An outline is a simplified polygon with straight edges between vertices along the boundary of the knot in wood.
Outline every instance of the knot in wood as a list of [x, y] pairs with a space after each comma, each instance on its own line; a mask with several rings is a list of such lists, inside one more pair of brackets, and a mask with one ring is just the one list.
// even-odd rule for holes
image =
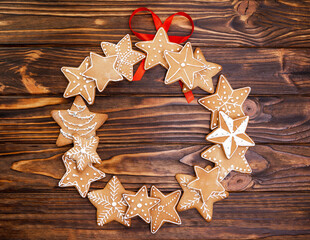
[[253, 15], [257, 8], [258, 4], [255, 0], [243, 0], [238, 4], [236, 9], [239, 15], [244, 16], [249, 16]]
[[249, 116], [250, 119], [252, 119], [259, 115], [261, 109], [259, 105], [259, 103], [254, 100], [250, 99], [246, 99], [246, 100], [243, 105], [243, 110], [245, 114], [245, 115]]

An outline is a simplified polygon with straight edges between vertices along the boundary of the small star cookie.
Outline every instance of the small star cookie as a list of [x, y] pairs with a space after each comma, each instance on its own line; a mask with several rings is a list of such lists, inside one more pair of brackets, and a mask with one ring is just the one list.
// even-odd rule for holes
[[82, 73], [87, 70], [90, 64], [90, 60], [87, 56], [78, 68], [68, 67], [62, 67], [61, 70], [69, 82], [69, 83], [64, 93], [64, 98], [68, 98], [73, 96], [80, 95], [89, 103], [87, 104], [92, 104], [94, 103], [95, 95], [96, 84], [94, 80], [87, 78], [82, 76]]
[[75, 134], [74, 136], [73, 134], [74, 143], [74, 147], [67, 151], [65, 154], [67, 156], [71, 159], [75, 161], [76, 161], [78, 170], [83, 171], [88, 164], [91, 163], [96, 163], [100, 164], [101, 160], [99, 156], [96, 151], [97, 148], [99, 143], [99, 138], [95, 136], [96, 137], [85, 138]]
[[107, 42], [102, 42], [101, 45], [103, 51], [106, 56], [111, 56], [116, 55], [117, 57], [115, 68], [118, 72], [124, 76], [127, 80], [132, 81], [133, 77], [133, 65], [134, 65], [146, 57], [143, 53], [133, 50], [132, 51], [132, 46], [131, 39], [129, 34], [128, 34], [125, 36], [116, 44], [111, 43]]
[[201, 153], [201, 157], [212, 162], [217, 166], [220, 168], [219, 179], [221, 181], [233, 170], [238, 172], [245, 173], [251, 173], [252, 171], [245, 157], [245, 154], [248, 149], [248, 147], [243, 147], [239, 146], [233, 156], [229, 159], [226, 156], [223, 150], [220, 145], [216, 144]]
[[211, 121], [210, 126], [213, 131], [218, 125], [218, 119], [219, 111], [223, 111], [226, 114], [232, 118], [235, 118], [245, 116], [245, 115], [242, 109], [242, 105], [249, 94], [251, 89], [250, 87], [247, 87], [239, 89], [233, 90], [224, 75], [220, 75], [219, 81], [217, 87], [215, 94], [199, 99], [198, 102], [203, 106], [212, 112], [211, 117]]
[[105, 177], [105, 173], [102, 172], [97, 169], [90, 164], [85, 167], [84, 171], [81, 171], [83, 172], [77, 170], [76, 163], [71, 159], [64, 155], [63, 156], [62, 158], [66, 169], [66, 172], [62, 178], [59, 183], [59, 187], [67, 187], [74, 186], [78, 191], [83, 198], [85, 197], [89, 190], [90, 186], [91, 183], [101, 179]]
[[103, 57], [95, 53], [90, 53], [91, 62], [91, 66], [85, 71], [84, 71], [82, 75], [88, 78], [95, 80], [98, 91], [102, 92], [110, 81], [119, 81], [123, 80], [123, 78], [121, 74], [115, 69], [116, 62], [118, 57], [116, 56]]
[[158, 231], [161, 226], [166, 222], [168, 222], [180, 225], [181, 224], [181, 220], [176, 210], [176, 206], [178, 202], [181, 195], [181, 191], [179, 190], [173, 192], [167, 195], [165, 195], [161, 192], [154, 186], [152, 186], [151, 191], [151, 197], [159, 198], [160, 199], [160, 203], [155, 206], [150, 210], [151, 220], [151, 232], [154, 234]]
[[129, 207], [128, 208], [126, 214], [125, 213], [126, 218], [132, 218], [136, 216], [138, 216], [142, 218], [146, 223], [150, 223], [151, 218], [150, 217], [150, 209], [160, 202], [160, 199], [156, 198], [149, 197], [148, 194], [147, 188], [148, 187], [144, 186], [140, 188], [140, 189], [135, 195], [125, 194], [123, 194], [124, 199]]
[[245, 132], [248, 124], [249, 118], [248, 116], [240, 117], [242, 118], [233, 119], [228, 116], [224, 112], [220, 111], [219, 114], [219, 127], [207, 135], [206, 139], [211, 142], [222, 145], [224, 152], [229, 160], [234, 154], [238, 146], [254, 146], [255, 144], [254, 142]]
[[213, 82], [212, 81], [212, 77], [222, 70], [222, 67], [219, 65], [211, 62], [207, 62], [200, 48], [196, 48], [194, 53], [194, 57], [199, 60], [206, 65], [206, 69], [200, 71], [196, 73], [193, 82], [193, 86], [190, 90], [187, 86], [183, 86], [183, 92], [187, 92], [192, 90], [197, 87], [198, 87], [207, 92], [212, 93], [214, 92]]
[[169, 41], [167, 33], [163, 27], [159, 28], [153, 40], [151, 41], [146, 41], [138, 42], [134, 45], [143, 51], [147, 53], [144, 69], [147, 70], [159, 64], [168, 69], [168, 64], [164, 56], [164, 53], [166, 50], [175, 52], [181, 50], [182, 46], [178, 44]]
[[77, 134], [83, 137], [88, 138], [96, 135], [96, 130], [105, 122], [109, 115], [104, 114], [94, 113], [89, 111], [83, 100], [81, 96], [77, 96], [74, 101], [70, 109], [66, 110], [54, 110], [50, 113], [54, 119], [61, 128], [60, 133], [56, 142], [56, 146], [63, 146], [72, 143], [73, 134]]
[[179, 80], [183, 82], [188, 88], [192, 89], [194, 85], [195, 74], [206, 68], [205, 64], [194, 57], [192, 48], [191, 43], [187, 42], [180, 52], [173, 52], [165, 51], [164, 53], [166, 60], [169, 64], [169, 68], [167, 73], [165, 77], [165, 84], [170, 84], [175, 82]]
[[88, 193], [88, 197], [91, 203], [96, 207], [97, 211], [97, 225], [101, 226], [112, 221], [116, 221], [130, 228], [131, 223], [131, 219], [126, 219], [125, 214], [127, 208], [127, 204], [123, 198], [123, 194], [133, 194], [132, 192], [125, 190], [118, 178], [114, 175], [107, 184], [104, 189], [93, 191]]

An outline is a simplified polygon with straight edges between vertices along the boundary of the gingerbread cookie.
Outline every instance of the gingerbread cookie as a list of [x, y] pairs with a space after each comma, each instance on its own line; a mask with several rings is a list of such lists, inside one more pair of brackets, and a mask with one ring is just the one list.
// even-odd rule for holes
[[255, 144], [254, 142], [245, 132], [248, 124], [249, 118], [248, 116], [242, 117], [235, 119], [233, 119], [221, 111], [219, 113], [219, 127], [212, 132], [207, 135], [206, 139], [211, 142], [221, 144], [226, 155], [229, 160], [232, 157], [236, 150], [238, 146], [254, 146]]
[[118, 57], [115, 55], [116, 56], [103, 57], [95, 53], [91, 52], [90, 55], [91, 61], [91, 65], [82, 75], [88, 78], [95, 80], [98, 91], [102, 92], [110, 81], [119, 81], [123, 80], [123, 78], [121, 74], [115, 69], [116, 62]]
[[179, 190], [173, 192], [167, 195], [165, 195], [161, 192], [154, 186], [152, 186], [151, 191], [151, 197], [159, 198], [160, 199], [160, 203], [155, 206], [150, 210], [151, 220], [151, 231], [154, 235], [162, 225], [166, 222], [168, 222], [180, 225], [181, 224], [181, 220], [176, 210], [176, 206], [178, 202], [181, 195], [181, 191]]
[[96, 163], [100, 164], [101, 160], [99, 156], [96, 151], [97, 148], [99, 143], [99, 138], [97, 137], [84, 138], [76, 134], [73, 135], [74, 143], [74, 147], [67, 151], [65, 154], [67, 156], [71, 159], [76, 161], [78, 171], [83, 171], [88, 164], [91, 163]]
[[146, 41], [138, 42], [134, 45], [143, 51], [147, 53], [144, 69], [147, 70], [159, 64], [168, 69], [168, 64], [164, 56], [164, 53], [166, 50], [176, 52], [180, 50], [181, 50], [182, 46], [178, 44], [169, 41], [167, 33], [163, 27], [159, 28], [153, 40], [151, 41]]
[[116, 55], [117, 57], [115, 68], [118, 72], [124, 76], [127, 80], [132, 81], [133, 77], [133, 65], [134, 65], [146, 57], [143, 53], [133, 50], [132, 51], [132, 46], [131, 39], [129, 34], [128, 34], [124, 37], [116, 44], [111, 43], [107, 42], [102, 42], [101, 45], [103, 51], [106, 56], [111, 56]]
[[107, 184], [104, 189], [93, 191], [88, 193], [88, 197], [91, 203], [96, 207], [97, 211], [97, 225], [101, 226], [112, 221], [116, 221], [128, 227], [131, 225], [131, 219], [127, 219], [125, 216], [125, 213], [128, 207], [126, 203], [123, 198], [123, 194], [133, 194], [135, 193], [125, 190], [118, 178], [114, 175]]
[[249, 94], [251, 89], [250, 87], [247, 87], [239, 89], [233, 90], [224, 75], [221, 75], [219, 80], [215, 94], [199, 99], [198, 102], [203, 106], [212, 112], [211, 117], [211, 121], [210, 126], [213, 131], [218, 125], [218, 119], [219, 111], [223, 111], [226, 114], [232, 118], [235, 118], [245, 116], [245, 115], [242, 109], [242, 105], [245, 100]]
[[83, 198], [85, 197], [89, 190], [90, 186], [91, 183], [101, 179], [105, 177], [105, 173], [102, 172], [97, 169], [90, 164], [88, 164], [82, 172], [77, 170], [76, 163], [71, 159], [64, 155], [63, 156], [62, 158], [66, 169], [66, 172], [62, 178], [59, 183], [59, 187], [67, 187], [74, 186], [78, 191]]
[[96, 135], [96, 130], [105, 122], [108, 117], [106, 114], [93, 113], [89, 111], [83, 100], [81, 96], [77, 96], [74, 101], [71, 109], [65, 110], [54, 110], [51, 112], [52, 116], [57, 123], [61, 128], [60, 133], [56, 142], [56, 146], [63, 146], [72, 143], [73, 134], [77, 134], [83, 137], [88, 138]]
[[184, 85], [182, 90], [184, 91], [182, 92], [187, 92], [192, 90], [197, 87], [198, 87], [207, 92], [212, 93], [214, 92], [213, 82], [212, 81], [212, 77], [222, 70], [222, 68], [220, 65], [210, 62], [206, 61], [206, 60], [200, 48], [196, 48], [194, 52], [194, 57], [199, 60], [206, 65], [206, 69], [202, 70], [194, 74], [193, 86], [191, 90], [186, 86]]
[[192, 48], [190, 42], [187, 42], [180, 52], [172, 52], [166, 51], [164, 52], [165, 58], [169, 65], [168, 71], [165, 77], [165, 84], [170, 84], [175, 82], [179, 80], [183, 82], [188, 88], [192, 89], [194, 85], [195, 74], [202, 70], [206, 69], [206, 65], [194, 57]]
[[229, 159], [226, 156], [221, 146], [217, 144], [218, 145], [214, 145], [201, 153], [201, 157], [212, 162], [217, 166], [220, 168], [219, 176], [219, 180], [222, 181], [232, 170], [243, 173], [251, 173], [252, 171], [245, 157], [245, 154], [248, 149], [248, 147], [243, 147], [239, 146], [233, 156]]
[[132, 218], [136, 216], [138, 216], [143, 219], [146, 223], [150, 223], [151, 218], [150, 217], [150, 209], [160, 202], [160, 198], [153, 198], [148, 196], [147, 186], [142, 186], [139, 190], [135, 195], [129, 194], [123, 194], [124, 199], [127, 203], [128, 207], [126, 214], [125, 213], [126, 218]]

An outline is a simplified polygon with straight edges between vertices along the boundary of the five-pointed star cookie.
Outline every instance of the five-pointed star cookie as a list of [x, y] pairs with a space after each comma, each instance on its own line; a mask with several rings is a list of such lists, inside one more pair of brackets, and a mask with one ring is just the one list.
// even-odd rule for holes
[[170, 84], [175, 82], [179, 80], [183, 82], [188, 88], [192, 89], [194, 85], [195, 74], [206, 68], [206, 65], [202, 62], [194, 57], [192, 48], [191, 43], [187, 42], [180, 52], [173, 52], [165, 51], [164, 53], [166, 60], [169, 64], [169, 68], [167, 73], [165, 77], [165, 84]]
[[211, 117], [211, 121], [210, 126], [212, 130], [218, 126], [218, 119], [219, 111], [223, 111], [226, 114], [232, 118], [241, 117], [245, 115], [242, 109], [242, 105], [245, 100], [250, 92], [251, 88], [249, 87], [233, 90], [224, 75], [221, 75], [219, 80], [215, 94], [199, 99], [198, 102], [203, 106], [212, 112]]
[[74, 101], [71, 109], [65, 110], [54, 110], [50, 113], [54, 119], [61, 128], [60, 133], [56, 142], [56, 146], [63, 146], [72, 143], [73, 134], [77, 134], [83, 137], [88, 138], [96, 135], [96, 130], [105, 122], [108, 117], [106, 114], [93, 113], [89, 111], [83, 100], [81, 96], [77, 96]]
[[67, 156], [71, 159], [75, 161], [76, 161], [78, 171], [83, 171], [88, 164], [91, 163], [96, 163], [100, 164], [101, 160], [99, 156], [96, 151], [97, 148], [99, 143], [99, 138], [95, 136], [96, 137], [85, 138], [80, 136], [76, 134], [73, 135], [74, 143], [74, 147], [67, 151], [65, 154]]
[[104, 189], [93, 191], [87, 194], [90, 201], [97, 209], [97, 225], [101, 226], [112, 221], [116, 221], [128, 227], [131, 225], [131, 219], [127, 219], [125, 216], [126, 208], [127, 210], [127, 205], [123, 198], [124, 193], [130, 194], [134, 194], [132, 192], [125, 190], [118, 178], [114, 175], [107, 184]]
[[226, 156], [223, 150], [220, 145], [216, 144], [201, 153], [201, 157], [212, 162], [217, 166], [220, 168], [219, 179], [221, 181], [232, 171], [234, 170], [243, 173], [251, 173], [252, 171], [245, 157], [245, 154], [248, 149], [248, 147], [238, 147], [236, 151], [233, 156], [229, 159]]
[[206, 139], [211, 142], [221, 144], [226, 155], [229, 160], [234, 154], [238, 146], [254, 146], [255, 144], [254, 142], [245, 132], [248, 124], [249, 118], [248, 116], [240, 117], [242, 118], [233, 119], [228, 116], [224, 112], [220, 111], [219, 116], [219, 127], [207, 135]]
[[63, 156], [62, 158], [66, 169], [66, 172], [62, 178], [59, 183], [59, 187], [67, 187], [74, 186], [78, 191], [83, 198], [85, 197], [89, 190], [90, 186], [91, 183], [101, 179], [105, 177], [105, 173], [102, 172], [97, 169], [90, 164], [85, 167], [84, 171], [81, 171], [83, 172], [77, 170], [76, 163], [71, 159], [64, 155]]
[[198, 166], [194, 166], [194, 171], [195, 169], [196, 176], [195, 180], [189, 182], [187, 186], [188, 188], [196, 190], [200, 192], [202, 199], [204, 203], [207, 203], [209, 199], [213, 198], [218, 195], [218, 192], [225, 192], [224, 188], [218, 180], [219, 171], [219, 167], [216, 167], [210, 170], [204, 169]]
[[132, 46], [131, 39], [129, 34], [128, 34], [124, 37], [116, 44], [111, 43], [107, 42], [102, 42], [101, 45], [103, 51], [106, 56], [111, 56], [116, 55], [117, 57], [116, 66], [115, 64], [115, 69], [124, 76], [127, 80], [132, 81], [133, 77], [133, 66], [144, 58], [146, 58], [144, 54], [138, 51], [132, 50]]
[[162, 26], [161, 28], [159, 28], [153, 40], [152, 41], [148, 41], [136, 42], [135, 46], [147, 53], [144, 69], [147, 70], [159, 64], [168, 69], [168, 64], [166, 60], [165, 61], [164, 53], [166, 50], [175, 52], [181, 50], [182, 46], [178, 44], [169, 41], [167, 33]]
[[195, 74], [193, 82], [193, 86], [190, 90], [187, 86], [183, 86], [183, 92], [187, 92], [192, 90], [197, 87], [198, 87], [207, 92], [212, 93], [214, 92], [213, 82], [212, 81], [212, 77], [216, 75], [217, 73], [221, 71], [222, 67], [220, 65], [210, 62], [206, 61], [206, 60], [200, 48], [196, 48], [194, 53], [194, 57], [199, 60], [206, 65], [206, 69], [200, 71], [196, 73]]
[[90, 52], [90, 56], [91, 60], [91, 65], [82, 75], [88, 78], [95, 80], [97, 88], [100, 92], [102, 92], [110, 81], [118, 81], [123, 80], [123, 78], [121, 74], [115, 69], [116, 62], [118, 57], [115, 55], [116, 56], [103, 57], [95, 53]]
[[90, 60], [87, 56], [78, 68], [68, 67], [62, 67], [61, 70], [69, 82], [69, 83], [65, 91], [63, 96], [66, 98], [73, 97], [71, 96], [81, 95], [89, 104], [93, 104], [94, 102], [96, 85], [95, 81], [89, 78], [82, 76], [82, 73], [87, 70], [90, 64]]
[[177, 207], [177, 211], [179, 211], [179, 212], [195, 208], [206, 221], [209, 222], [212, 220], [213, 210], [213, 204], [216, 202], [228, 197], [228, 192], [224, 191], [218, 192], [214, 192], [214, 194], [205, 202], [204, 203], [200, 195], [199, 191], [192, 189], [188, 188], [188, 183], [196, 179], [195, 178], [195, 177], [189, 175], [183, 174], [178, 174], [177, 173], [176, 178], [181, 187], [183, 191], [183, 193], [179, 203]]
[[143, 185], [136, 194], [132, 195], [133, 194], [123, 194], [124, 199], [127, 203], [128, 207], [127, 211], [125, 215], [126, 218], [132, 218], [136, 216], [138, 216], [142, 218], [146, 223], [150, 223], [151, 218], [150, 217], [150, 209], [160, 202], [160, 199], [156, 198], [149, 197], [148, 194], [147, 187]]
[[152, 186], [151, 191], [151, 197], [159, 198], [160, 199], [160, 203], [155, 206], [150, 210], [151, 218], [151, 231], [153, 234], [157, 232], [160, 227], [166, 222], [168, 222], [180, 225], [181, 224], [181, 220], [176, 210], [176, 206], [178, 202], [181, 195], [181, 191], [179, 190], [173, 192], [167, 195], [165, 195], [161, 192], [154, 186]]

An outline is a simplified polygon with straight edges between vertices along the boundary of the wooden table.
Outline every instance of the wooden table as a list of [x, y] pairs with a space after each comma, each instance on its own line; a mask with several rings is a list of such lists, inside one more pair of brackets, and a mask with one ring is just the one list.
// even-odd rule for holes
[[[309, 72], [310, 34], [309, 1], [288, 0], [242, 1], [217, 0], [199, 1], [162, 0], [152, 1], [70, 1], [9, 0], [0, 2], [0, 181], [1, 239], [116, 239], [121, 238], [162, 239], [166, 238], [203, 239], [257, 239], [261, 238], [282, 239], [310, 239], [310, 171], [310, 81]], [[59, 70], [63, 66], [77, 67], [90, 51], [101, 54], [100, 41], [118, 42], [125, 34], [130, 33], [134, 43], [139, 40], [131, 34], [128, 24], [129, 17], [133, 10], [142, 6], [150, 8], [163, 20], [177, 11], [185, 11], [193, 17], [196, 29], [190, 40], [194, 47], [201, 47], [208, 61], [223, 65], [223, 73], [234, 88], [250, 86], [252, 91], [244, 106], [245, 113], [251, 117], [247, 132], [257, 144], [248, 151], [246, 156], [253, 170], [251, 175], [232, 172], [223, 182], [231, 196], [215, 204], [212, 223], [205, 222], [195, 210], [181, 212], [182, 226], [166, 224], [154, 235], [150, 234], [149, 226], [136, 217], [129, 229], [115, 222], [100, 227], [96, 225], [96, 211], [89, 201], [80, 197], [75, 188], [59, 188], [57, 184], [65, 170], [60, 156], [71, 146], [56, 147], [55, 143], [60, 127], [51, 119], [50, 110], [70, 108], [74, 98], [64, 99], [62, 95], [68, 82]], [[103, 188], [112, 175], [117, 175], [127, 189], [135, 191], [145, 183], [148, 187], [155, 185], [163, 191], [170, 192], [180, 188], [174, 177], [176, 173], [193, 174], [193, 165], [205, 166], [213, 164], [200, 158], [200, 152], [211, 145], [204, 139], [209, 130], [210, 113], [197, 103], [197, 99], [207, 95], [203, 91], [194, 90], [195, 100], [188, 104], [180, 91], [179, 84], [164, 85], [165, 70], [158, 66], [146, 72], [141, 82], [127, 82], [111, 83], [103, 93], [98, 93], [91, 111], [107, 113], [110, 119], [97, 131], [100, 141], [98, 152], [104, 162], [99, 168], [108, 174], [106, 178], [93, 184], [91, 189]], [[134, 27], [140, 32], [155, 33], [151, 18], [147, 13], [136, 16]], [[168, 34], [183, 35], [190, 31], [190, 26], [184, 18], [177, 16]]]

